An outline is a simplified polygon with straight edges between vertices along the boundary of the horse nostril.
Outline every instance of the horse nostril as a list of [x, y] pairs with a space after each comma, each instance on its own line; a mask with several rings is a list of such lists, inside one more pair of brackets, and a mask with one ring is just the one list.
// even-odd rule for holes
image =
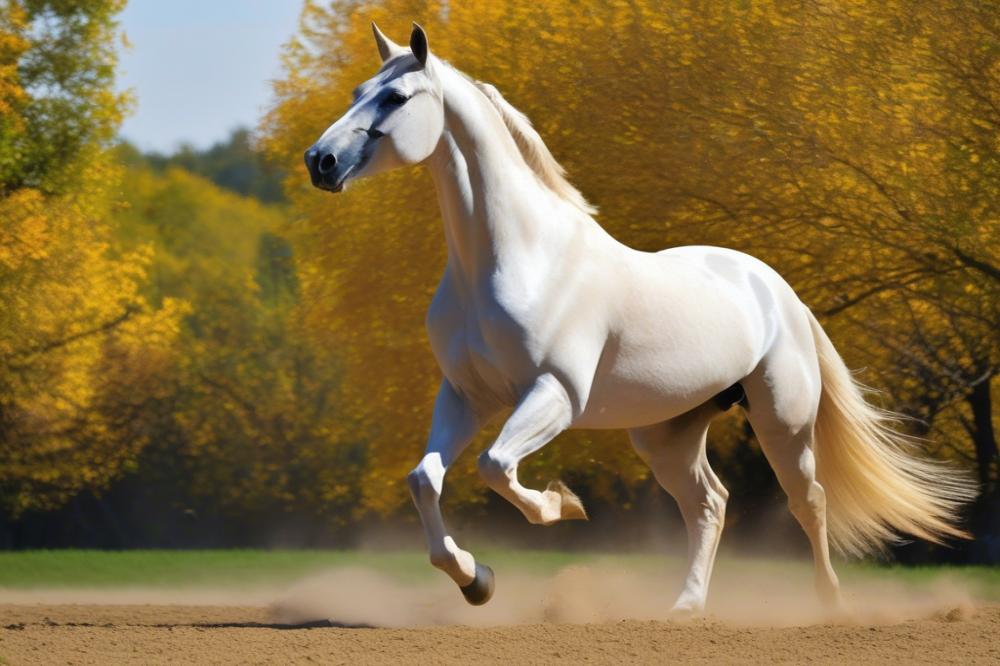
[[322, 174], [326, 174], [333, 170], [337, 163], [336, 157], [332, 153], [328, 153], [320, 159], [318, 166], [319, 172]]

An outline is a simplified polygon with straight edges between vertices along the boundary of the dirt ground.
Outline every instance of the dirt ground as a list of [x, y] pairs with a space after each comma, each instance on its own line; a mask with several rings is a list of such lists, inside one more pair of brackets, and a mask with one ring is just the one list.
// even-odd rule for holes
[[824, 624], [801, 627], [744, 627], [709, 619], [680, 622], [629, 620], [591, 624], [538, 623], [495, 627], [434, 626], [412, 629], [346, 627], [327, 621], [296, 625], [276, 623], [272, 608], [255, 606], [97, 605], [0, 604], [0, 655], [6, 664], [223, 663], [572, 663], [607, 664], [663, 662], [708, 663], [890, 663], [896, 660], [944, 664], [1000, 663], [1000, 606], [962, 607], [921, 619], [889, 624]]
[[535, 663], [610, 664], [663, 662], [686, 663], [891, 663], [895, 661], [943, 664], [1000, 663], [1000, 604], [983, 601], [978, 589], [945, 576], [920, 586], [881, 576], [856, 577], [845, 584], [845, 607], [834, 615], [817, 604], [808, 567], [744, 566], [732, 561], [716, 573], [706, 619], [666, 620], [679, 577], [675, 572], [656, 575], [620, 564], [567, 567], [553, 574], [517, 572], [505, 566], [493, 601], [482, 607], [467, 606], [445, 575], [410, 580], [384, 574], [367, 567], [342, 567], [316, 572], [286, 584], [228, 586], [67, 589], [0, 589], [0, 665], [34, 664], [333, 663]]

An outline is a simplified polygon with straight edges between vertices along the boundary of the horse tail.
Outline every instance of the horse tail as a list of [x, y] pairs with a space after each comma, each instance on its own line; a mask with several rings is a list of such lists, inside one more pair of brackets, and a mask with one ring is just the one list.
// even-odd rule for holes
[[829, 541], [844, 554], [859, 556], [873, 552], [884, 552], [886, 544], [901, 542], [899, 533], [906, 533], [939, 544], [947, 537], [971, 538], [968, 533], [956, 526], [959, 507], [974, 498], [977, 492], [969, 478], [945, 462], [920, 456], [916, 450], [918, 441], [895, 430], [902, 417], [871, 405], [864, 399], [868, 389], [856, 381], [811, 311], [809, 317], [819, 360], [822, 388], [815, 430], [815, 451], [818, 480], [826, 491]]

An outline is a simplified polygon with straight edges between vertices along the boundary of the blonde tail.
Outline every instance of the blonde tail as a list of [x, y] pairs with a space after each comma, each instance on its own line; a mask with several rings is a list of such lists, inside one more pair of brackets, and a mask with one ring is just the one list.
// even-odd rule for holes
[[870, 405], [864, 398], [865, 388], [856, 382], [830, 340], [813, 315], [809, 314], [821, 370], [822, 392], [815, 429], [815, 453], [817, 464], [817, 479], [826, 491], [829, 541], [844, 554], [859, 556], [873, 552], [884, 551], [886, 544], [900, 542], [900, 532], [938, 543], [945, 537], [969, 538], [968, 534], [955, 525], [958, 507], [976, 497], [975, 485], [959, 471], [943, 462], [919, 456], [914, 441], [891, 427], [900, 419], [896, 415]]

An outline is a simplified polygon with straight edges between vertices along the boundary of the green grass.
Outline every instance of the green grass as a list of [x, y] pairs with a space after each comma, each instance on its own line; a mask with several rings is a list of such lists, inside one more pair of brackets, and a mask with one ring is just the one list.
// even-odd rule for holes
[[[422, 552], [407, 551], [225, 550], [186, 551], [148, 550], [117, 551], [69, 550], [0, 552], [0, 589], [211, 586], [228, 587], [291, 582], [307, 574], [332, 568], [365, 567], [394, 576], [402, 580], [417, 581], [436, 575]], [[572, 564], [606, 565], [625, 568], [637, 572], [680, 571], [682, 562], [650, 554], [609, 555], [545, 551], [485, 550], [476, 554], [496, 569], [546, 575]], [[873, 581], [895, 581], [916, 587], [936, 585], [954, 581], [974, 591], [983, 598], [1000, 601], [1000, 567], [893, 567], [840, 562], [836, 567], [845, 583]], [[776, 574], [808, 578], [811, 564], [804, 562], [782, 562], [722, 557], [718, 569], [735, 575]]]
[[[413, 551], [380, 552], [320, 550], [235, 550], [139, 550], [117, 551], [79, 550], [47, 550], [0, 552], [0, 588], [169, 586], [182, 585], [205, 585], [226, 586], [250, 583], [288, 582], [310, 573], [332, 568], [363, 567], [392, 575], [404, 580], [418, 580], [434, 574], [424, 553]], [[596, 561], [601, 557], [550, 551], [487, 551], [480, 552], [485, 561], [531, 573], [551, 573], [569, 564]], [[653, 557], [629, 556], [630, 565]]]
[[877, 579], [892, 580], [916, 586], [929, 586], [954, 582], [971, 590], [979, 597], [994, 601], [1000, 601], [1000, 566], [928, 566], [910, 567], [855, 564], [847, 567], [840, 566], [846, 570], [845, 580], [862, 582], [867, 579]]
[[399, 572], [403, 575], [416, 572], [416, 563], [409, 553], [372, 556], [362, 552], [334, 551], [192, 550], [184, 551], [162, 550], [101, 551], [91, 550], [39, 550], [0, 553], [0, 587], [24, 589], [46, 587], [111, 587], [197, 585], [230, 586], [254, 582], [281, 582], [295, 579], [307, 573], [334, 567], [367, 566], [382, 570]]

